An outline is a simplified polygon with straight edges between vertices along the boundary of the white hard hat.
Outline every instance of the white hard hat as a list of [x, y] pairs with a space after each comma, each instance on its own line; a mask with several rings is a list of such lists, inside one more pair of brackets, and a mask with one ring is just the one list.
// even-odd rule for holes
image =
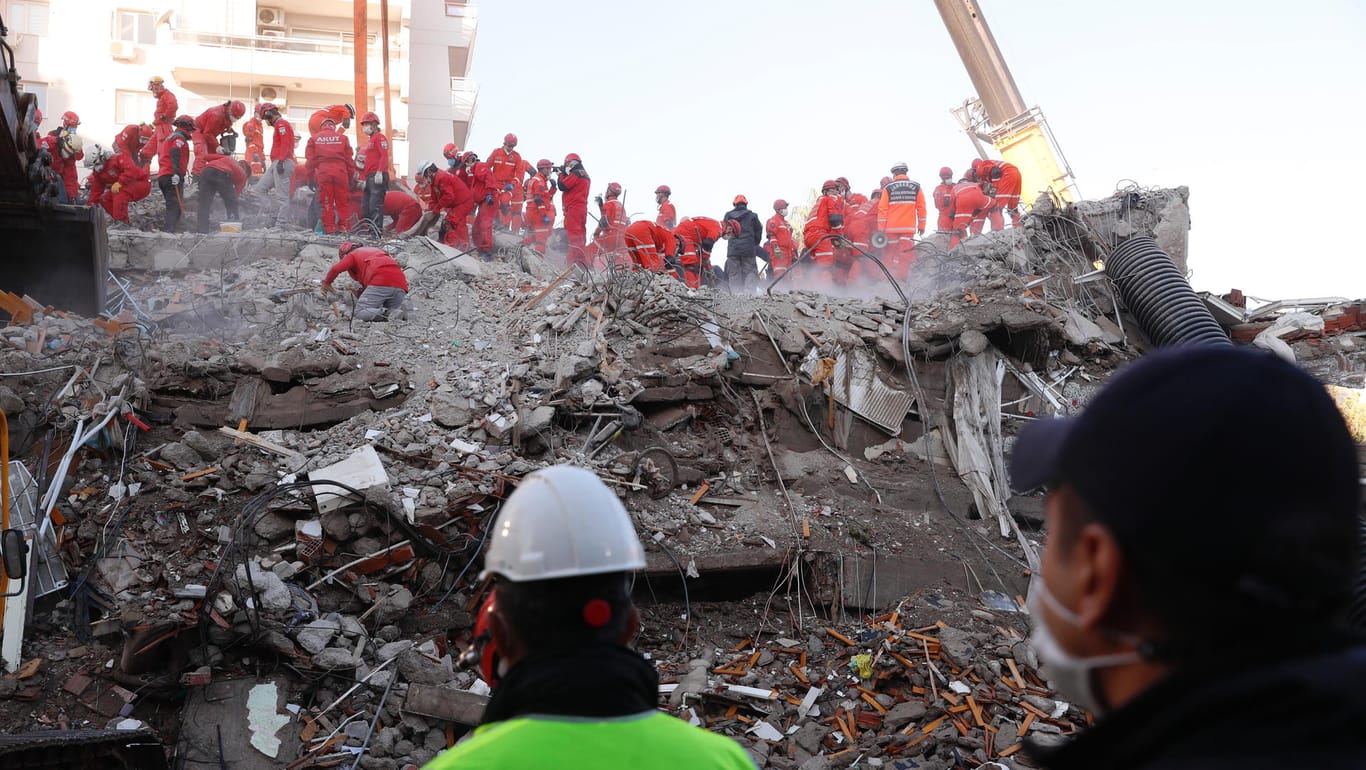
[[644, 550], [629, 515], [617, 496], [591, 471], [568, 465], [557, 465], [527, 475], [502, 507], [494, 526], [482, 576], [497, 574], [514, 582], [564, 578], [596, 574], [634, 571], [645, 567]]

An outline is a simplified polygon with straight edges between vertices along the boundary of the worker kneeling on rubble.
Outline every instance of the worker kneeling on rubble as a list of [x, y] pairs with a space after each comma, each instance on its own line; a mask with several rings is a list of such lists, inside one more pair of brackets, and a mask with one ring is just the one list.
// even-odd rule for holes
[[1054, 770], [1113, 768], [1366, 768], [1366, 646], [1344, 622], [1358, 563], [1357, 527], [1361, 501], [1356, 447], [1331, 397], [1312, 377], [1271, 354], [1225, 347], [1187, 346], [1153, 353], [1120, 373], [1076, 419], [1033, 422], [1020, 433], [1011, 457], [1012, 486], [1019, 491], [1044, 487], [1048, 541], [1029, 593], [1033, 648], [1060, 697], [1093, 713], [1096, 724], [1059, 748], [1030, 747], [1038, 762]]
[[644, 552], [628, 514], [614, 493], [590, 471], [570, 466], [555, 466], [527, 475], [499, 512], [485, 560], [485, 574], [496, 580], [475, 630], [484, 629], [470, 654], [494, 689], [480, 725], [471, 737], [428, 763], [428, 770], [479, 768], [599, 768], [606, 770], [754, 768], [739, 744], [657, 711], [658, 677], [654, 666], [628, 647], [639, 628], [639, 615], [630, 598], [631, 572], [645, 567]]
[[323, 293], [329, 293], [333, 290], [332, 283], [344, 270], [359, 284], [353, 318], [364, 321], [379, 321], [398, 317], [406, 320], [407, 314], [405, 303], [409, 287], [402, 269], [392, 257], [381, 249], [352, 242], [343, 242], [338, 249], [340, 260], [331, 267], [322, 282]]

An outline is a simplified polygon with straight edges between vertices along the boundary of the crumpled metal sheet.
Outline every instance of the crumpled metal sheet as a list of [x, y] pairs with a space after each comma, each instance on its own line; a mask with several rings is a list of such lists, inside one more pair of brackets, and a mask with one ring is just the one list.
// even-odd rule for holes
[[878, 375], [876, 362], [868, 353], [860, 349], [855, 349], [837, 356], [831, 383], [836, 401], [893, 436], [900, 435], [903, 421], [914, 403], [914, 398], [909, 392], [887, 386]]

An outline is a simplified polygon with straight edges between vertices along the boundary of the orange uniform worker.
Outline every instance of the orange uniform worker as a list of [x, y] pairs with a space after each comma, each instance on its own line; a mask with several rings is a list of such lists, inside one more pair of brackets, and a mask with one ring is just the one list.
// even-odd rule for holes
[[657, 273], [663, 273], [667, 261], [671, 262], [675, 259], [676, 241], [671, 231], [648, 220], [640, 220], [627, 226], [623, 238], [632, 263], [637, 269], [641, 268]]
[[115, 221], [129, 224], [128, 203], [148, 197], [151, 187], [147, 169], [137, 163], [132, 156], [122, 153], [114, 154], [95, 144], [85, 159], [85, 165], [93, 171], [88, 178], [90, 189], [88, 204], [102, 206]]
[[1002, 213], [1003, 208], [1010, 214], [1013, 227], [1020, 227], [1020, 213], [1019, 209], [1022, 181], [1018, 167], [1008, 162], [987, 160], [978, 167], [977, 172], [981, 181], [990, 183], [994, 195], [993, 204], [987, 215], [993, 231], [1004, 229]]
[[982, 223], [994, 199], [983, 191], [980, 183], [968, 181], [966, 177], [953, 187], [951, 198], [951, 204], [954, 214], [952, 233], [949, 245], [950, 250], [960, 244], [970, 231], [974, 234], [980, 234]]
[[722, 236], [722, 224], [717, 220], [705, 217], [684, 218], [672, 232], [680, 241], [677, 254], [682, 272], [678, 277], [690, 288], [699, 288], [705, 283], [710, 284], [712, 280], [712, 271], [710, 261], [710, 254], [715, 243]]
[[148, 88], [156, 97], [153, 122], [156, 146], [160, 147], [161, 143], [168, 137], [174, 129], [173, 124], [178, 112], [178, 101], [173, 92], [166, 88], [164, 80], [161, 76], [154, 76], [149, 80]]
[[675, 205], [670, 201], [671, 189], [668, 185], [660, 185], [655, 191], [658, 212], [655, 223], [661, 227], [671, 230], [677, 226], [677, 217]]
[[[818, 271], [826, 278], [836, 279], [836, 245], [828, 235], [843, 235], [845, 210], [845, 202], [840, 193], [839, 183], [834, 180], [827, 180], [822, 185], [821, 196], [811, 210], [803, 229], [803, 247], [812, 251], [812, 258]], [[842, 283], [843, 276], [839, 275], [838, 280]]]
[[244, 102], [233, 100], [209, 108], [195, 118], [195, 130], [192, 138], [194, 146], [194, 156], [190, 174], [197, 177], [206, 165], [211, 155], [219, 154], [219, 137], [232, 129], [233, 123], [245, 115], [246, 109]]
[[610, 182], [606, 189], [606, 199], [600, 196], [596, 199], [600, 211], [599, 225], [594, 235], [602, 253], [612, 255], [616, 259], [624, 261], [624, 234], [629, 221], [620, 198], [622, 187], [618, 182]]
[[938, 212], [937, 227], [938, 232], [950, 232], [953, 228], [953, 212], [951, 204], [951, 198], [954, 185], [952, 178], [953, 174], [950, 167], [942, 167], [939, 172], [941, 182], [934, 190], [932, 194], [936, 208]]
[[920, 184], [908, 178], [908, 165], [902, 161], [891, 168], [892, 179], [885, 187], [879, 201], [877, 217], [877, 229], [886, 234], [889, 242], [884, 252], [887, 256], [885, 263], [894, 276], [905, 280], [914, 261], [915, 236], [924, 234], [928, 220], [927, 215], [926, 196]]
[[338, 129], [343, 130], [349, 129], [352, 121], [356, 114], [354, 107], [349, 104], [336, 104], [316, 111], [310, 115], [308, 124], [310, 134], [315, 134], [322, 129], [323, 120], [331, 118]]
[[250, 165], [254, 174], [260, 174], [264, 172], [265, 166], [265, 157], [263, 127], [259, 117], [254, 116], [243, 123], [243, 132], [246, 142], [244, 158]]
[[769, 255], [769, 273], [771, 278], [776, 278], [784, 274], [791, 266], [796, 257], [797, 249], [791, 226], [787, 221], [788, 203], [780, 198], [773, 203], [775, 213], [765, 224], [766, 240], [766, 249]]
[[331, 235], [346, 227], [350, 216], [349, 183], [354, 172], [353, 149], [346, 135], [337, 130], [336, 121], [330, 117], [325, 117], [322, 122], [320, 130], [309, 138], [306, 147], [306, 164], [310, 177], [317, 186], [323, 231]]
[[515, 148], [519, 142], [515, 134], [509, 133], [505, 136], [503, 145], [491, 152], [488, 161], [496, 188], [501, 193], [509, 193], [505, 223], [510, 232], [517, 233], [522, 229], [525, 197], [524, 182], [527, 176], [535, 173], [535, 169], [525, 160]]
[[536, 173], [527, 181], [525, 188], [526, 205], [525, 222], [528, 230], [524, 243], [531, 246], [544, 253], [553, 228], [556, 212], [553, 202], [556, 187], [548, 177], [554, 165], [547, 159], [539, 159], [536, 165]]

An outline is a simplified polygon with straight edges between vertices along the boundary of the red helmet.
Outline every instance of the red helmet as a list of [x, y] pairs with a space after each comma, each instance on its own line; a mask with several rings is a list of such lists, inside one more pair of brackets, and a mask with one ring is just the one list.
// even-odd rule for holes
[[982, 164], [986, 162], [984, 159], [976, 158], [971, 161], [971, 168], [975, 171], [979, 169]]
[[565, 156], [564, 165], [568, 166], [567, 165], [572, 162], [582, 162], [580, 156], [576, 153], [570, 153]]
[[443, 149], [443, 155], [446, 159], [451, 160], [459, 158], [461, 153], [455, 143], [447, 143]]
[[155, 136], [155, 128], [151, 125], [143, 122], [139, 127], [139, 135], [142, 142], [145, 143], [150, 140]]
[[490, 687], [496, 688], [499, 683], [498, 673], [500, 657], [490, 630], [490, 617], [494, 610], [496, 599], [496, 588], [491, 591], [478, 612], [475, 620], [473, 644], [461, 657], [461, 667], [477, 666], [481, 676]]
[[466, 164], [479, 161], [479, 157], [475, 151], [466, 151], [461, 157], [461, 162]]
[[331, 126], [335, 128], [337, 124], [337, 120], [330, 116], [325, 116], [320, 122], [320, 126], [323, 127]]
[[379, 124], [380, 122], [378, 116], [373, 112], [366, 112], [361, 117], [359, 121], [362, 125], [369, 123]]
[[607, 197], [616, 197], [620, 195], [622, 191], [622, 188], [620, 184], [616, 182], [612, 182], [607, 185], [606, 192]]
[[347, 110], [348, 114], [348, 119], [351, 119], [355, 117], [356, 113], [354, 106], [348, 103], [341, 105]]
[[945, 180], [949, 180], [953, 177], [953, 173], [951, 168], [946, 166], [947, 167], [941, 167], [939, 171], [939, 175], [941, 179]]
[[537, 160], [536, 167], [538, 169], [549, 168], [553, 168], [553, 163], [548, 159], [543, 159]]
[[732, 206], [737, 206], [742, 204], [747, 205], [748, 203], [747, 199], [744, 195], [740, 194], [735, 196], [732, 202]]
[[43, 113], [40, 109], [35, 108], [35, 124], [40, 125], [43, 120]]
[[511, 133], [507, 133], [504, 138], [504, 145], [507, 146], [514, 147], [518, 144], [518, 139], [516, 135]]
[[852, 189], [847, 178], [841, 176], [835, 179], [839, 186], [846, 190]]
[[661, 185], [654, 190], [655, 194], [671, 195], [671, 188], [666, 185]]
[[964, 178], [968, 181], [973, 182], [977, 182], [978, 180], [977, 172], [975, 168], [970, 168], [964, 172]]
[[879, 183], [879, 190], [886, 187], [893, 179], [889, 176], [884, 176]]
[[74, 128], [80, 125], [80, 118], [74, 111], [65, 111], [62, 116], [62, 126], [69, 128]]
[[732, 219], [728, 219], [723, 221], [722, 236], [724, 238], [728, 238], [740, 235], [740, 226], [737, 220]]
[[773, 207], [775, 211], [779, 211], [788, 207], [788, 202], [782, 199], [778, 199], [774, 201]]
[[244, 103], [238, 100], [234, 100], [229, 103], [229, 113], [234, 120], [239, 119], [246, 113], [246, 108]]
[[194, 130], [196, 126], [194, 119], [186, 113], [181, 115], [177, 116], [173, 122], [173, 126], [188, 130]]
[[835, 180], [827, 180], [822, 184], [821, 191], [823, 193], [828, 190], [835, 190], [839, 188], [839, 183]]

